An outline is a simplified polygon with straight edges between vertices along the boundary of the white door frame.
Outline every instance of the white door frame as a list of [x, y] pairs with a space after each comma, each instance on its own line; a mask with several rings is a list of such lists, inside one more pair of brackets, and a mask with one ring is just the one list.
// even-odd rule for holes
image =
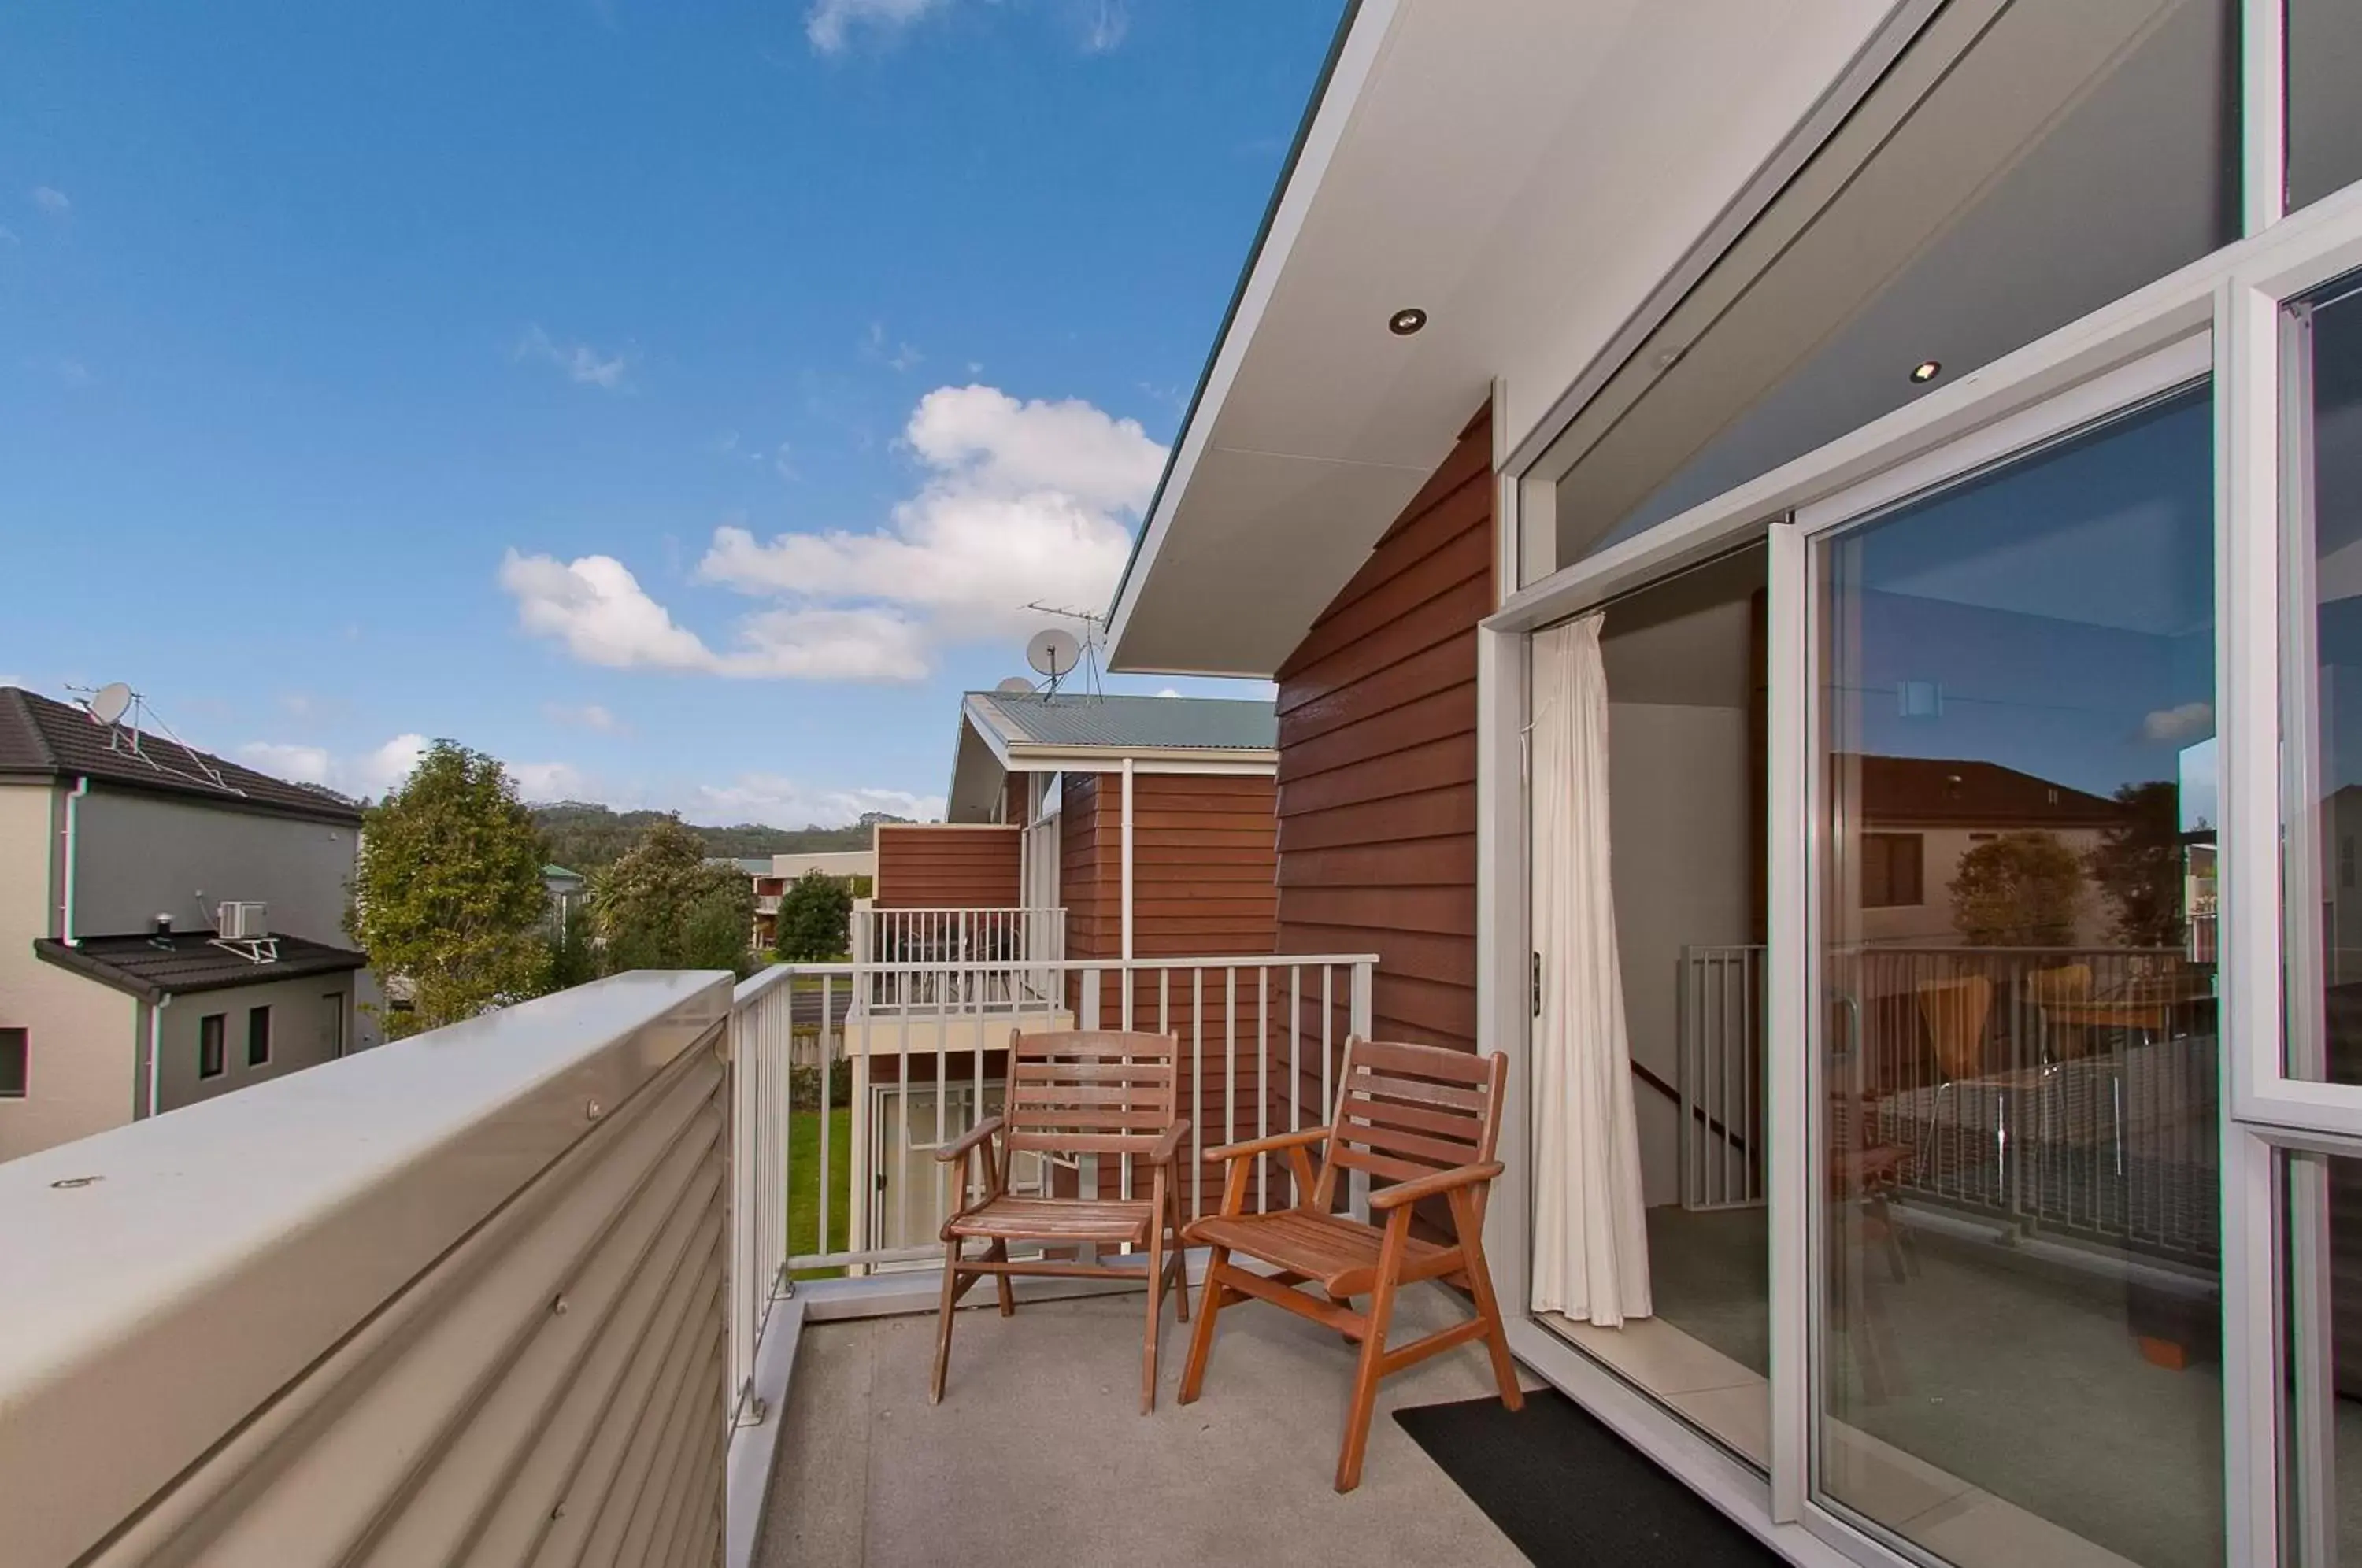
[[[2362, 1151], [2362, 1088], [2289, 1080], [2280, 1057], [2279, 716], [2281, 301], [2362, 265], [2362, 184], [2282, 218], [2269, 200], [2253, 204], [2250, 220], [2269, 226], [1799, 458], [1511, 594], [1479, 634], [1479, 1046], [1510, 1055], [1511, 1113], [1525, 1124], [1529, 972], [1523, 750], [1529, 635], [1769, 528], [1775, 572], [1801, 570], [1805, 534], [1844, 522], [1882, 490], [1890, 501], [1956, 471], [1980, 448], [1994, 459], [2133, 400], [2136, 388], [2200, 356], [2214, 376], [2217, 502], [2217, 693], [2223, 768], [2219, 858], [2225, 1123], [2222, 1151], [2226, 1526], [2233, 1562], [2277, 1562], [2279, 1487], [2275, 1149], [2284, 1146]], [[1746, 1526], [1799, 1561], [1904, 1561], [1805, 1495], [1808, 1409], [1800, 1365], [1772, 1377], [1772, 1483], [1764, 1480], [1542, 1329], [1526, 1313], [1532, 1198], [1526, 1162], [1502, 1181], [1486, 1228], [1518, 1355]], [[1785, 710], [1772, 680], [1772, 808], [1794, 845], [1773, 833], [1769, 1111], [1803, 1112], [1802, 1070], [1811, 1012], [1804, 971], [1776, 955], [1810, 950], [1804, 842], [1792, 824], [1807, 823], [1804, 713]], [[1799, 1296], [1807, 1248], [1801, 1150], [1772, 1137], [1771, 1185], [1775, 1343], [1795, 1364], [1805, 1326], [1776, 1309]], [[1772, 592], [1772, 668], [1790, 670], [1792, 701], [1801, 704], [1805, 630], [1794, 591]], [[1503, 475], [1504, 528], [1516, 529], [1522, 475]], [[2251, 96], [2278, 92], [2260, 67], [2251, 72]], [[1782, 1077], [1783, 1047], [1798, 1076]], [[2268, 29], [2257, 5], [2250, 32]]]

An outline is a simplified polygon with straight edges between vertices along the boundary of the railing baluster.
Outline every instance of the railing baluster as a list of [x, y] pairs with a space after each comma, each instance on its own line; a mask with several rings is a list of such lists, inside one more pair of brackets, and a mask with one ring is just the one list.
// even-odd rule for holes
[[1225, 983], [1225, 1028], [1224, 1043], [1225, 1075], [1224, 1110], [1225, 1122], [1223, 1143], [1228, 1143], [1239, 1141], [1236, 1121], [1237, 1060], [1236, 1017], [1236, 966], [1226, 966], [1224, 970]]
[[833, 977], [822, 976], [819, 1032], [819, 1069], [818, 1191], [816, 1233], [812, 1250], [820, 1253], [832, 1251], [830, 1224], [830, 1199], [833, 1188], [831, 1157], [833, 1058], [830, 1043], [833, 1016]]
[[[1290, 964], [1289, 1028], [1290, 1061], [1288, 1084], [1289, 1102], [1289, 1132], [1301, 1132], [1303, 1124], [1301, 1099], [1302, 1095], [1301, 1028], [1302, 986], [1301, 964]], [[1300, 1206], [1308, 1201], [1310, 1195], [1297, 1189], [1291, 1165], [1290, 1187], [1293, 1204]]]
[[1193, 967], [1191, 971], [1192, 996], [1191, 1010], [1192, 1044], [1192, 1134], [1196, 1146], [1195, 1152], [1192, 1208], [1193, 1219], [1203, 1215], [1204, 1143], [1203, 1072], [1203, 968]]
[[[1259, 966], [1258, 970], [1257, 999], [1257, 1053], [1256, 1076], [1257, 1135], [1259, 1139], [1269, 1137], [1270, 1087], [1268, 1077], [1270, 1049], [1268, 1010], [1268, 966]], [[1267, 1154], [1258, 1156], [1258, 1209], [1267, 1213], [1270, 1209], [1268, 1187], [1271, 1157]]]

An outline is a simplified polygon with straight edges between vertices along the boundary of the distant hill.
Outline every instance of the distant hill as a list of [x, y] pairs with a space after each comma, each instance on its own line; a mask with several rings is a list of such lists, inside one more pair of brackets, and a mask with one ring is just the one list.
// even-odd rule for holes
[[[544, 836], [549, 862], [586, 872], [611, 863], [626, 852], [663, 813], [651, 811], [615, 812], [602, 805], [567, 801], [529, 805], [528, 810]], [[748, 857], [787, 853], [869, 849], [874, 823], [907, 820], [883, 813], [867, 813], [853, 825], [833, 828], [811, 826], [798, 831], [749, 823], [728, 826], [685, 825], [703, 842], [710, 856]]]

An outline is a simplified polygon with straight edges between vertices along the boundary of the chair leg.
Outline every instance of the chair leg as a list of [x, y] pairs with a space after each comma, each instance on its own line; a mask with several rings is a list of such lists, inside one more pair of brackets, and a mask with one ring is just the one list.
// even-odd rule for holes
[[1153, 1413], [1160, 1343], [1163, 1298], [1165, 1277], [1163, 1229], [1161, 1224], [1152, 1228], [1149, 1244], [1147, 1302], [1142, 1394], [1142, 1414]]
[[1382, 1266], [1373, 1293], [1366, 1331], [1363, 1339], [1348, 1409], [1334, 1485], [1339, 1494], [1353, 1491], [1360, 1483], [1369, 1429], [1381, 1375], [1381, 1366], [1396, 1291], [1393, 1271]]
[[[1004, 1272], [995, 1275], [999, 1315], [1005, 1318], [1013, 1316], [1015, 1306], [1011, 1276]], [[993, 1242], [986, 1253], [988, 1258], [1006, 1263], [1010, 1257], [1008, 1242], [1005, 1239]]]
[[1485, 1341], [1504, 1406], [1513, 1411], [1522, 1408], [1522, 1394], [1507, 1342], [1506, 1332], [1482, 1246], [1480, 1220], [1473, 1200], [1463, 1189], [1449, 1195], [1456, 1230], [1461, 1237], [1465, 1277], [1478, 1314], [1486, 1324]]
[[1216, 1246], [1210, 1250], [1204, 1276], [1198, 1320], [1193, 1333], [1191, 1348], [1176, 1400], [1184, 1406], [1195, 1402], [1200, 1392], [1223, 1291], [1218, 1276], [1227, 1264], [1230, 1253], [1227, 1247]]
[[939, 1312], [938, 1341], [931, 1386], [931, 1404], [939, 1404], [944, 1389], [958, 1291], [958, 1265], [962, 1243], [955, 1238], [947, 1242]]

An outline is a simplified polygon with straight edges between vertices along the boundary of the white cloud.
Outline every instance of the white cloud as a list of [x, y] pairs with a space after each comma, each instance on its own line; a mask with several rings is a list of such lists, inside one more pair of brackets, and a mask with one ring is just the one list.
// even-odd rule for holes
[[521, 799], [531, 802], [584, 799], [596, 791], [588, 776], [572, 765], [561, 762], [539, 763], [508, 763], [505, 769], [515, 783]]
[[940, 9], [948, 0], [815, 0], [806, 14], [806, 32], [812, 48], [823, 54], [840, 54], [846, 50], [855, 30], [864, 30], [877, 38], [892, 38], [930, 12]]
[[889, 340], [882, 322], [872, 321], [861, 349], [866, 357], [881, 362], [898, 372], [906, 372], [923, 361], [924, 355], [908, 343]]
[[550, 337], [540, 326], [530, 326], [513, 351], [518, 359], [534, 359], [544, 360], [561, 369], [575, 384], [593, 386], [610, 392], [623, 390], [631, 360], [622, 351], [607, 356], [580, 342], [560, 344]]
[[56, 370], [61, 380], [69, 387], [79, 388], [88, 386], [94, 379], [91, 371], [83, 361], [72, 358], [62, 358], [56, 362]]
[[2154, 711], [2145, 716], [2142, 725], [2143, 738], [2149, 741], [2182, 745], [2205, 737], [2213, 732], [2214, 711], [2209, 702], [2193, 701], [2168, 709]]
[[[425, 735], [403, 733], [364, 753], [343, 756], [316, 745], [263, 742], [248, 743], [237, 749], [240, 759], [257, 769], [291, 781], [321, 785], [357, 798], [381, 798], [405, 781], [431, 744]], [[581, 798], [593, 792], [593, 782], [581, 769], [565, 762], [512, 762], [503, 764], [524, 800], [534, 801]]]
[[1126, 0], [1097, 0], [1086, 28], [1084, 45], [1087, 51], [1096, 53], [1111, 51], [1120, 44], [1128, 29], [1129, 20]]
[[863, 533], [782, 534], [765, 543], [739, 525], [718, 527], [697, 576], [752, 594], [775, 596], [794, 608], [765, 617], [760, 640], [776, 650], [825, 613], [833, 635], [869, 634], [883, 640], [877, 658], [898, 667], [940, 645], [1021, 635], [1040, 619], [1027, 604], [1041, 602], [1096, 610], [1105, 603], [1129, 554], [1131, 528], [1161, 473], [1165, 453], [1133, 420], [1114, 418], [1082, 400], [1022, 402], [989, 386], [940, 387], [922, 400], [905, 428], [904, 442], [930, 471], [918, 492], [895, 507], [888, 525]]
[[560, 638], [579, 661], [614, 668], [641, 666], [686, 670], [711, 669], [714, 657], [694, 634], [673, 624], [668, 613], [641, 590], [635, 576], [619, 561], [608, 556], [589, 556], [564, 564], [546, 555], [524, 557], [511, 548], [499, 569], [499, 584], [518, 600], [520, 623], [527, 632]]
[[751, 822], [789, 828], [844, 825], [866, 812], [884, 812], [916, 820], [940, 820], [944, 809], [944, 798], [881, 788], [815, 788], [781, 776], [757, 773], [742, 775], [729, 785], [700, 785], [692, 801], [682, 804], [683, 814], [690, 819], [725, 823]]
[[257, 770], [292, 782], [326, 785], [330, 782], [331, 758], [325, 747], [258, 742], [238, 747], [239, 758]]
[[572, 706], [546, 701], [542, 707], [543, 715], [550, 722], [562, 727], [578, 728], [598, 734], [615, 734], [627, 733], [627, 727], [609, 709], [595, 703]]
[[740, 624], [738, 646], [728, 652], [713, 651], [695, 633], [675, 624], [621, 562], [605, 556], [582, 557], [568, 564], [546, 555], [524, 557], [511, 549], [503, 559], [498, 580], [517, 600], [520, 624], [527, 632], [560, 640], [579, 661], [613, 668], [651, 668], [737, 678], [915, 679], [926, 674], [927, 665], [920, 630], [889, 609], [779, 608], [750, 615]]
[[31, 202], [43, 212], [55, 216], [63, 216], [71, 211], [72, 204], [66, 194], [61, 191], [46, 185], [37, 185], [29, 193]]
[[1082, 400], [1022, 402], [989, 386], [941, 387], [920, 400], [902, 439], [928, 471], [916, 494], [894, 507], [888, 524], [868, 532], [784, 533], [765, 543], [736, 524], [717, 527], [696, 577], [771, 602], [737, 623], [734, 646], [719, 649], [673, 618], [619, 559], [602, 554], [564, 560], [508, 550], [497, 575], [527, 633], [561, 642], [578, 661], [611, 668], [646, 668], [739, 678], [902, 680], [924, 678], [941, 646], [1021, 636], [1039, 623], [1034, 601], [1095, 610], [1106, 602], [1129, 552], [1132, 527], [1161, 472], [1165, 452], [1134, 420], [1114, 418]]

